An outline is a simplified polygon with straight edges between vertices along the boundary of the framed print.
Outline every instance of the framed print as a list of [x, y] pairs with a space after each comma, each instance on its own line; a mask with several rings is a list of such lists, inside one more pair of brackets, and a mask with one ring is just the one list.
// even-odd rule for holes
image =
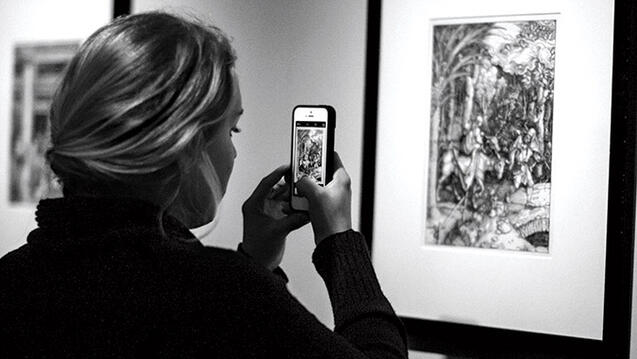
[[584, 3], [568, 0], [526, 2], [449, 0], [445, 1], [370, 1], [363, 196], [360, 227], [371, 243], [373, 261], [385, 293], [407, 325], [414, 348], [458, 354], [512, 353], [587, 356], [593, 353], [628, 353], [629, 338], [635, 211], [634, 157], [636, 101], [630, 90], [635, 80], [635, 5], [599, 0]]

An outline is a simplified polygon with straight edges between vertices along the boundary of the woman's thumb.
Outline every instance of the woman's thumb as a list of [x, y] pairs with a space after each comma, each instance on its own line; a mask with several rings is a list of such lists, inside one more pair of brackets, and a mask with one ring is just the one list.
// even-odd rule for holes
[[304, 176], [298, 181], [297, 181], [295, 185], [300, 195], [309, 199], [312, 199], [320, 188], [320, 186], [312, 179], [308, 176]]

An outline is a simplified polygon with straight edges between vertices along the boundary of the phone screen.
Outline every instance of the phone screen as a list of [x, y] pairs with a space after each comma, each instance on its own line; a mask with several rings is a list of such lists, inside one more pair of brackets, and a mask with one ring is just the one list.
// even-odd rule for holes
[[[326, 171], [325, 172], [327, 140], [327, 114], [325, 113], [324, 119], [320, 119], [322, 115], [315, 110], [310, 116], [309, 111], [302, 120], [297, 120], [297, 116], [302, 116], [302, 114], [295, 114], [294, 129], [294, 150], [293, 167], [294, 183], [304, 176], [308, 176], [315, 180], [321, 186], [325, 185]], [[296, 188], [294, 188], [294, 195], [298, 195]]]

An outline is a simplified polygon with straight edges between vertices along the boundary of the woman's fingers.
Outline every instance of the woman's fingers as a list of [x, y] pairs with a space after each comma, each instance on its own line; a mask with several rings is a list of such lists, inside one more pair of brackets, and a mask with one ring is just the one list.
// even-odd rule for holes
[[339, 152], [334, 151], [333, 154], [333, 159], [334, 169], [335, 171], [339, 169], [344, 168], [342, 161], [338, 153]]
[[336, 181], [348, 186], [350, 185], [351, 180], [345, 169], [341, 159], [337, 152], [334, 152], [334, 171], [333, 180], [337, 180]]
[[283, 177], [285, 173], [289, 171], [289, 165], [282, 165], [262, 179], [246, 202], [261, 201], [268, 197], [272, 189], [279, 181]]
[[305, 176], [299, 180], [295, 185], [300, 195], [310, 199], [314, 198], [321, 188], [315, 181], [308, 176]]
[[279, 220], [285, 232], [288, 233], [301, 227], [308, 223], [309, 223], [310, 219], [308, 214], [304, 212], [294, 212]]
[[289, 200], [290, 192], [290, 188], [289, 184], [279, 182], [273, 187], [268, 196], [268, 199], [271, 199], [281, 201]]

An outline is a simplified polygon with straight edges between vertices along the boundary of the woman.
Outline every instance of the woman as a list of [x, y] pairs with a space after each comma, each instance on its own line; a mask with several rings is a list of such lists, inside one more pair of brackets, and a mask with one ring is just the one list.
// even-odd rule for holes
[[[349, 178], [337, 157], [333, 182], [324, 188], [305, 178], [297, 185], [310, 204], [309, 215], [287, 211], [288, 186], [279, 182], [290, 169], [282, 166], [264, 178], [243, 206], [244, 236], [237, 252], [202, 246], [188, 229], [210, 222], [226, 189], [236, 153], [232, 141], [242, 109], [239, 82], [233, 68], [235, 56], [227, 38], [219, 30], [163, 13], [147, 13], [120, 18], [97, 31], [84, 43], [70, 64], [51, 107], [51, 144], [47, 157], [63, 188], [64, 198], [41, 200], [36, 213], [38, 228], [29, 234], [27, 244], [0, 259], [0, 336], [9, 342], [0, 354], [34, 357], [46, 356], [89, 357], [235, 357], [302, 358], [406, 357], [405, 332], [377, 283], [362, 236], [351, 230]], [[327, 285], [334, 312], [335, 331], [328, 330], [287, 291], [285, 274], [279, 269], [287, 233], [307, 223], [311, 220], [317, 246], [313, 255], [314, 264]]]

